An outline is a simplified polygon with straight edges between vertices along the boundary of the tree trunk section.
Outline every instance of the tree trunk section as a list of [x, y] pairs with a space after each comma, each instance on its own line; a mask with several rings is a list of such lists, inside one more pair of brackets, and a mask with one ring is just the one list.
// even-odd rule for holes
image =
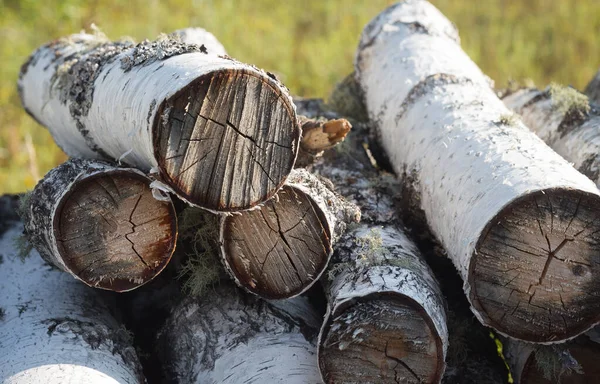
[[316, 350], [313, 339], [320, 320], [303, 297], [285, 301], [268, 303], [228, 285], [223, 285], [212, 294], [200, 299], [189, 298], [176, 307], [159, 335], [157, 349], [165, 370], [165, 376], [170, 383], [216, 383], [227, 384], [250, 383], [284, 383], [295, 384], [316, 383], [320, 381], [316, 360]]
[[553, 149], [567, 160], [572, 163], [575, 168], [588, 177], [598, 185], [600, 185], [600, 112], [595, 106], [590, 106], [586, 97], [575, 90], [568, 88], [555, 86], [543, 91], [535, 89], [522, 89], [510, 94], [503, 99], [506, 106], [520, 115], [524, 123]]
[[[37, 254], [20, 261], [12, 241], [23, 230], [19, 222], [12, 222], [10, 229], [0, 238], [0, 247], [3, 251], [0, 267], [0, 382], [7, 384], [47, 383], [51, 384], [74, 383], [106, 384], [111, 383], [141, 384], [145, 382], [137, 356], [126, 329], [118, 323], [98, 296], [98, 292], [79, 284], [67, 275], [49, 267]], [[8, 220], [2, 211], [1, 221]]]
[[135, 289], [151, 280], [162, 271], [169, 261], [175, 248], [177, 233], [176, 213], [170, 198], [166, 195], [160, 195], [160, 201], [155, 197], [150, 186], [151, 180], [136, 169], [118, 168], [104, 162], [76, 159], [71, 159], [48, 173], [37, 185], [28, 201], [24, 215], [25, 229], [28, 239], [46, 261], [92, 287], [121, 292]]
[[364, 29], [356, 60], [357, 79], [363, 88], [368, 111], [395, 172], [402, 177], [413, 204], [421, 210], [432, 232], [444, 247], [463, 279], [465, 291], [475, 314], [482, 323], [495, 328], [501, 333], [521, 340], [551, 343], [575, 337], [600, 320], [600, 299], [594, 294], [600, 282], [599, 272], [600, 194], [594, 184], [548, 147], [520, 122], [504, 123], [510, 112], [495, 95], [482, 73], [460, 48], [455, 28], [427, 1], [412, 0], [390, 6]]
[[591, 99], [589, 100], [595, 104], [596, 104], [600, 105], [600, 69], [596, 74], [595, 76], [586, 87], [585, 91], [583, 92]]
[[[404, 233], [396, 213], [394, 200], [387, 192], [388, 185], [398, 183], [388, 176], [379, 174], [366, 157], [359, 139], [364, 136], [364, 128], [348, 136], [338, 151], [326, 154], [324, 160], [313, 165], [313, 170], [322, 176], [330, 178], [340, 194], [347, 197], [361, 207], [361, 224], [344, 234], [337, 244], [328, 273], [325, 277], [329, 305], [319, 338], [319, 366], [325, 383], [408, 383], [439, 382], [444, 372], [448, 338], [444, 300], [436, 280], [414, 244]], [[304, 114], [311, 112], [310, 103], [299, 103], [299, 110]]]
[[286, 185], [279, 192], [276, 197], [257, 209], [237, 215], [224, 216], [221, 221], [220, 230], [221, 255], [226, 268], [238, 285], [255, 294], [267, 299], [280, 299], [292, 297], [303, 293], [315, 283], [324, 272], [333, 251], [333, 246], [343, 233], [350, 222], [357, 222], [361, 218], [359, 209], [331, 191], [323, 182], [303, 169], [296, 169], [291, 174]]
[[545, 346], [525, 343], [507, 339], [504, 344], [505, 357], [511, 369], [511, 374], [516, 384], [551, 384], [556, 383], [585, 384], [597, 382], [600, 378], [600, 368], [597, 363], [600, 352], [600, 345], [583, 338], [578, 338], [566, 344], [552, 346]]
[[282, 185], [292, 168], [298, 151], [300, 135], [294, 106], [286, 88], [271, 75], [225, 56], [208, 54], [205, 46], [184, 43], [179, 39], [164, 37], [155, 41], [145, 41], [137, 45], [127, 42], [109, 42], [104, 36], [77, 34], [52, 42], [37, 49], [22, 67], [18, 84], [23, 106], [39, 122], [47, 127], [59, 146], [71, 157], [120, 160], [145, 172], [153, 173], [182, 199], [193, 205], [214, 211], [238, 211], [248, 209], [271, 198]]

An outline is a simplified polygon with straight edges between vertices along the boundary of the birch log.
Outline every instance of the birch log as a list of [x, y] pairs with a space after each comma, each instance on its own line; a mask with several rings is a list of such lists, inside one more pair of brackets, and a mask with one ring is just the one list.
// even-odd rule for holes
[[543, 346], [520, 342], [508, 339], [504, 344], [505, 357], [511, 369], [511, 374], [516, 384], [551, 384], [555, 383], [586, 384], [596, 382], [600, 379], [600, 368], [597, 362], [600, 355], [600, 346], [582, 337], [568, 343], [554, 346]]
[[545, 90], [529, 89], [522, 89], [508, 95], [503, 100], [508, 107], [520, 115], [524, 123], [553, 149], [571, 163], [582, 173], [587, 176], [598, 185], [600, 185], [600, 110], [590, 104], [586, 96], [571, 88], [552, 85]]
[[304, 292], [317, 281], [324, 271], [333, 251], [333, 246], [343, 233], [349, 223], [358, 222], [360, 218], [360, 212], [358, 208], [331, 191], [323, 182], [303, 169], [296, 169], [291, 174], [286, 184], [273, 199], [257, 209], [237, 215], [224, 216], [220, 225], [220, 251], [226, 268], [237, 284], [252, 293], [268, 299], [281, 299], [295, 296]]
[[174, 309], [158, 338], [157, 351], [162, 361], [167, 383], [218, 383], [223, 384], [256, 383], [317, 384], [320, 380], [317, 366], [315, 345], [312, 340], [320, 321], [304, 298], [297, 298], [274, 304], [262, 301], [231, 286], [224, 285], [202, 299], [187, 299]]
[[590, 99], [594, 104], [599, 104], [600, 106], [600, 69], [596, 74], [595, 76], [586, 87], [585, 91], [584, 92]]
[[138, 170], [127, 168], [117, 168], [105, 162], [76, 159], [71, 159], [48, 173], [38, 184], [29, 199], [24, 214], [25, 231], [31, 243], [39, 252], [45, 261], [68, 273], [90, 286], [120, 292], [131, 290], [151, 280], [162, 271], [169, 261], [174, 250], [177, 236], [176, 214], [170, 197], [160, 194], [160, 201], [155, 196], [150, 186], [151, 180]]
[[[359, 141], [365, 134], [365, 128], [351, 133], [338, 151], [327, 154], [325, 159], [313, 166], [314, 171], [332, 180], [339, 192], [359, 205], [362, 211], [361, 224], [352, 228], [338, 240], [327, 277], [328, 309], [319, 337], [319, 364], [322, 377], [325, 383], [432, 383], [440, 381], [444, 372], [448, 338], [444, 300], [436, 280], [414, 244], [404, 233], [397, 216], [393, 199], [386, 191], [389, 185], [397, 182], [385, 175], [380, 175], [369, 162]], [[308, 104], [297, 104], [303, 114], [312, 107]]]
[[137, 45], [127, 42], [109, 42], [104, 36], [81, 33], [54, 41], [37, 49], [22, 67], [18, 84], [23, 106], [39, 122], [47, 127], [59, 146], [71, 157], [118, 159], [143, 171], [153, 173], [182, 199], [192, 204], [214, 211], [236, 211], [248, 209], [271, 198], [283, 184], [295, 161], [300, 137], [294, 106], [286, 88], [271, 75], [225, 56], [207, 54], [206, 46], [182, 43], [180, 39], [165, 37], [155, 41], [145, 41]]
[[490, 88], [486, 78], [460, 47], [455, 27], [430, 3], [420, 0], [409, 0], [390, 7], [365, 26], [355, 62], [357, 78], [363, 89], [368, 111], [377, 128], [378, 135], [394, 169], [402, 177], [414, 205], [422, 211], [433, 233], [445, 248], [464, 281], [464, 288], [475, 314], [480, 321], [506, 335], [523, 340], [549, 343], [561, 341], [578, 335], [600, 320], [600, 299], [594, 294], [600, 281], [599, 272], [600, 193], [591, 181], [575, 170], [520, 122], [504, 123], [510, 113]]
[[[50, 384], [77, 383], [102, 384], [129, 384], [146, 383], [137, 356], [126, 329], [118, 323], [94, 291], [75, 281], [67, 275], [51, 268], [37, 255], [20, 260], [12, 242], [22, 229], [21, 223], [13, 222], [10, 229], [0, 238], [0, 248], [3, 254], [0, 264], [0, 349], [0, 382], [7, 384], [45, 383]], [[4, 210], [0, 215], [0, 221], [7, 221]]]

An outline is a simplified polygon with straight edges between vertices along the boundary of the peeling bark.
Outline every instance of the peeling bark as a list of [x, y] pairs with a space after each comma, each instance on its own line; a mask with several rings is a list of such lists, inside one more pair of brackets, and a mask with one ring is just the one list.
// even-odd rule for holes
[[[50, 267], [36, 254], [22, 261], [17, 256], [17, 251], [12, 244], [15, 236], [23, 229], [20, 223], [12, 222], [10, 229], [0, 237], [0, 247], [4, 256], [0, 268], [0, 301], [3, 315], [0, 319], [0, 382], [8, 384], [50, 383], [55, 384], [82, 382], [98, 384], [117, 383], [137, 384], [145, 382], [139, 362], [127, 330], [115, 320], [104, 303], [100, 299], [97, 292], [78, 283], [67, 275]], [[3, 223], [7, 218], [2, 214], [0, 219]]]
[[298, 151], [300, 136], [294, 106], [286, 88], [272, 76], [252, 66], [238, 62], [228, 57], [209, 54], [207, 46], [183, 43], [180, 38], [165, 36], [155, 41], [144, 41], [136, 45], [130, 42], [109, 42], [104, 36], [81, 33], [57, 40], [39, 48], [22, 67], [18, 84], [23, 107], [38, 121], [47, 127], [57, 143], [69, 155], [75, 157], [120, 160], [145, 172], [153, 173], [182, 199], [193, 205], [214, 211], [238, 211], [248, 209], [271, 198], [282, 185], [293, 166]]
[[286, 184], [276, 197], [257, 209], [237, 215], [225, 216], [221, 219], [220, 232], [221, 255], [226, 268], [238, 285], [255, 294], [268, 299], [280, 299], [292, 297], [302, 293], [315, 283], [324, 272], [333, 251], [333, 246], [346, 229], [348, 224], [359, 220], [360, 212], [356, 206], [347, 202], [334, 192], [320, 180], [303, 169], [296, 169], [291, 174]]
[[600, 105], [600, 69], [596, 74], [595, 76], [586, 87], [584, 92], [590, 99], [593, 103], [598, 104]]
[[117, 168], [105, 162], [76, 159], [71, 159], [48, 173], [37, 185], [28, 201], [24, 214], [25, 231], [30, 242], [37, 249], [44, 260], [92, 287], [121, 292], [135, 289], [151, 280], [162, 271], [169, 261], [175, 248], [177, 233], [176, 215], [170, 197], [160, 194], [160, 200], [156, 199], [150, 186], [151, 180], [138, 170], [127, 168]]
[[162, 361], [168, 383], [218, 383], [223, 384], [256, 383], [316, 384], [320, 382], [316, 359], [316, 350], [313, 339], [320, 320], [303, 297], [277, 302], [266, 302], [225, 284], [203, 299], [186, 299], [174, 309], [158, 338], [157, 351]]
[[581, 102], [570, 103], [563, 101], [560, 95], [553, 94], [552, 89], [541, 90], [533, 89], [522, 89], [512, 93], [503, 99], [504, 103], [511, 109], [520, 115], [524, 123], [553, 149], [567, 160], [572, 163], [575, 168], [588, 177], [598, 185], [600, 185], [600, 110], [595, 106], [590, 106], [585, 96], [572, 89], [564, 87], [560, 92], [567, 93], [569, 97], [579, 97]]
[[[338, 240], [329, 271], [325, 279], [329, 301], [328, 310], [319, 338], [319, 364], [323, 380], [328, 383], [407, 383], [440, 382], [444, 371], [448, 335], [446, 325], [445, 304], [437, 282], [416, 247], [405, 234], [395, 211], [395, 203], [389, 192], [397, 182], [388, 175], [381, 174], [370, 164], [359, 139], [365, 135], [364, 127], [356, 132], [352, 132], [336, 152], [328, 153], [325, 159], [312, 167], [315, 172], [332, 180], [339, 193], [356, 203], [362, 210], [361, 224], [354, 226]], [[299, 110], [303, 113], [311, 112], [309, 103], [298, 103]]]
[[551, 384], [555, 383], [586, 384], [596, 382], [600, 379], [600, 368], [597, 363], [600, 352], [600, 346], [584, 338], [579, 338], [565, 344], [553, 346], [543, 346], [510, 340], [504, 342], [505, 357], [511, 369], [511, 374], [516, 384]]
[[490, 88], [488, 80], [460, 48], [455, 28], [435, 7], [423, 0], [410, 0], [392, 6], [380, 14], [364, 29], [356, 59], [357, 78], [363, 89], [368, 111], [377, 128], [380, 141], [395, 171], [413, 192], [410, 197], [423, 213], [432, 232], [444, 247], [464, 280], [464, 288], [475, 314], [482, 323], [495, 328], [502, 334], [528, 341], [552, 343], [575, 337], [600, 321], [600, 298], [594, 295], [600, 280], [599, 239], [600, 227], [600, 194], [594, 184], [548, 147], [520, 122], [508, 126], [502, 117], [511, 114]]

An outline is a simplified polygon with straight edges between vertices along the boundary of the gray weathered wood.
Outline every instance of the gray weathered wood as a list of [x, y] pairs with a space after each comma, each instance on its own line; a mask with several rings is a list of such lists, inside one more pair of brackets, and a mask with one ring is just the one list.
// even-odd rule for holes
[[70, 156], [119, 160], [144, 171], [152, 173], [183, 200], [211, 211], [236, 211], [248, 209], [271, 198], [282, 185], [293, 166], [299, 147], [300, 133], [292, 100], [287, 90], [273, 75], [225, 56], [207, 53], [208, 49], [203, 45], [183, 43], [177, 35], [163, 36], [155, 41], [144, 41], [136, 45], [130, 42], [111, 42], [102, 35], [81, 33], [57, 40], [38, 48], [22, 67], [18, 84], [23, 106], [37, 121], [46, 126], [59, 146]]
[[380, 14], [364, 29], [356, 59], [356, 74], [364, 93], [366, 105], [382, 145], [395, 172], [402, 177], [412, 203], [420, 212], [463, 278], [465, 291], [475, 314], [482, 323], [495, 328], [503, 334], [529, 341], [552, 343], [575, 337], [600, 321], [600, 298], [594, 294], [600, 282], [598, 255], [600, 250], [600, 193], [594, 184], [546, 145], [521, 122], [510, 120], [511, 113], [494, 94], [488, 80], [459, 46], [457, 30], [435, 7], [423, 0], [408, 0], [392, 6]]
[[[71, 159], [48, 173], [38, 184], [24, 205], [24, 215], [25, 231], [30, 242], [47, 262], [69, 273], [89, 286], [116, 291], [129, 291], [151, 280], [164, 269], [170, 259], [175, 247], [177, 236], [176, 214], [170, 197], [150, 188], [151, 180], [140, 171], [129, 168], [118, 168], [104, 162], [78, 159]], [[160, 201], [154, 196], [159, 193]]]
[[[34, 255], [22, 261], [17, 255], [18, 251], [14, 246], [14, 239], [22, 230], [22, 225], [16, 221], [8, 222], [12, 212], [2, 207], [0, 211], [0, 220], [7, 231], [0, 235], [0, 248], [2, 255], [0, 259], [0, 382], [7, 384], [20, 384], [43, 383], [53, 384], [74, 383], [105, 384], [142, 384], [146, 382], [128, 331], [115, 319], [96, 291], [77, 282], [68, 275], [49, 266], [33, 251]], [[0, 201], [0, 207], [8, 198], [2, 197]]]

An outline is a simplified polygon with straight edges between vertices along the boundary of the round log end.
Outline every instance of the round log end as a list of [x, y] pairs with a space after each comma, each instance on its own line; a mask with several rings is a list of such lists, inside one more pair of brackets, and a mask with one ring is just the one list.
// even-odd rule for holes
[[323, 332], [319, 349], [319, 365], [325, 383], [361, 383], [365, 382], [378, 383], [436, 383], [440, 381], [444, 370], [444, 354], [441, 340], [433, 324], [421, 307], [410, 299], [398, 295], [378, 294], [365, 297], [331, 316], [331, 320]]
[[479, 240], [470, 266], [469, 277], [471, 302], [487, 324], [512, 337], [531, 342], [556, 342], [571, 338], [581, 333], [600, 320], [600, 298], [597, 294], [600, 287], [600, 196], [591, 193], [569, 189], [550, 189], [532, 193], [508, 205], [486, 227]]
[[300, 133], [295, 111], [290, 99], [272, 78], [254, 71], [239, 69], [222, 69], [200, 77], [179, 92], [164, 101], [158, 110], [154, 126], [154, 147], [161, 175], [180, 197], [197, 206], [214, 211], [237, 211], [249, 209], [271, 198], [283, 184], [286, 178], [293, 168], [299, 145]]
[[162, 271], [169, 261], [174, 250], [177, 236], [177, 227], [175, 210], [171, 202], [158, 201], [153, 197], [148, 178], [143, 176], [119, 170], [93, 175], [77, 182], [63, 198], [57, 208], [54, 223], [54, 229], [58, 250], [67, 269], [89, 286], [120, 292], [129, 291], [142, 285], [151, 280]]
[[253, 293], [267, 299], [282, 299], [291, 297], [303, 292], [315, 282], [326, 268], [331, 252], [331, 231], [324, 214], [314, 201], [305, 193], [294, 187], [284, 186], [275, 197], [258, 209], [223, 218], [221, 233], [223, 259], [241, 286]]

